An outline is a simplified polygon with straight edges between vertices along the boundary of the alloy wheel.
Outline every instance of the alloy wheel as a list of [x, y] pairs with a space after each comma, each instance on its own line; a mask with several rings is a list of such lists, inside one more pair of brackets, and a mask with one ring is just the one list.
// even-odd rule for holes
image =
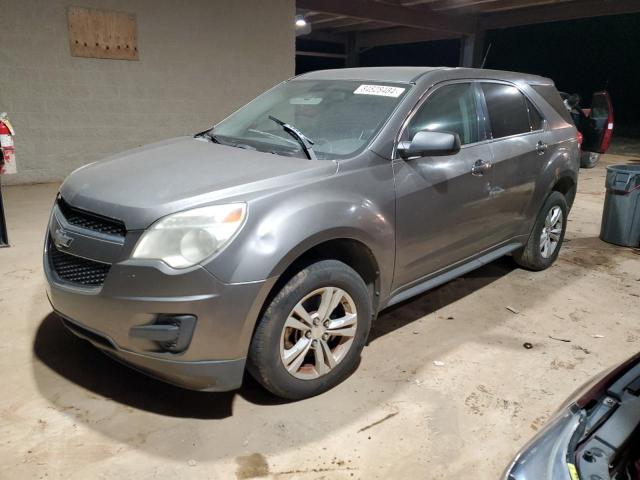
[[357, 313], [354, 301], [348, 293], [338, 287], [323, 287], [310, 293], [297, 303], [286, 319], [280, 341], [280, 354], [283, 365], [290, 374], [298, 379], [309, 380], [321, 377], [332, 371], [345, 357], [353, 343], [357, 328]]
[[548, 258], [552, 256], [558, 247], [562, 232], [563, 224], [563, 215], [562, 210], [558, 205], [552, 207], [547, 214], [540, 238], [540, 251], [543, 258]]

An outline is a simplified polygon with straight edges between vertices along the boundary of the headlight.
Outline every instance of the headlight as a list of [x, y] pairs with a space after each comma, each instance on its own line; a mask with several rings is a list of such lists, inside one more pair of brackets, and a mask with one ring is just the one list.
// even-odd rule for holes
[[194, 209], [170, 215], [161, 219], [152, 225], [142, 236], [133, 251], [132, 258], [141, 259], [154, 259], [161, 260], [173, 268], [186, 268], [199, 263], [225, 246], [242, 226], [246, 215], [246, 205], [241, 203], [222, 205], [216, 205]]

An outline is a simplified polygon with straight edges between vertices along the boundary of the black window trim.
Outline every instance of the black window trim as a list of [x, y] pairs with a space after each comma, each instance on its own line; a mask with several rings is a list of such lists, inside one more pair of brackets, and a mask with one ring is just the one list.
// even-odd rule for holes
[[487, 129], [488, 117], [484, 100], [481, 89], [477, 84], [484, 80], [477, 78], [464, 78], [460, 79], [447, 80], [433, 84], [424, 92], [406, 116], [397, 133], [394, 142], [393, 150], [391, 158], [395, 160], [400, 158], [396, 151], [401, 138], [409, 124], [417, 112], [428, 98], [436, 91], [441, 88], [449, 85], [462, 83], [471, 84], [475, 94], [478, 117], [477, 119], [480, 127], [479, 133], [482, 139], [477, 142], [461, 145], [461, 150], [467, 148], [487, 143], [491, 141], [490, 134], [490, 129]]
[[516, 88], [531, 104], [536, 109], [542, 120], [540, 129], [534, 130], [532, 129], [530, 112], [527, 103], [526, 105], [529, 121], [530, 131], [515, 134], [503, 137], [494, 138], [490, 123], [490, 119], [488, 109], [484, 92], [479, 84], [479, 91], [485, 115], [486, 129], [487, 129], [490, 143], [504, 140], [526, 135], [537, 134], [545, 132], [548, 130], [548, 122], [546, 118], [542, 113], [536, 102], [517, 85], [511, 82], [501, 80], [489, 79], [479, 79], [478, 83], [490, 83], [507, 85]]
[[[476, 96], [476, 102], [478, 110], [478, 121], [480, 125], [480, 134], [482, 139], [477, 142], [461, 145], [461, 150], [463, 149], [513, 138], [520, 136], [543, 133], [547, 131], [549, 123], [539, 107], [534, 100], [515, 83], [503, 80], [476, 77], [474, 78], [465, 78], [441, 81], [430, 86], [419, 98], [406, 116], [397, 133], [395, 138], [391, 159], [396, 160], [400, 158], [396, 151], [401, 138], [413, 117], [421, 107], [424, 102], [438, 89], [451, 84], [464, 83], [474, 84], [474, 88]], [[531, 104], [536, 109], [542, 120], [540, 129], [498, 138], [493, 138], [488, 110], [484, 93], [481, 87], [481, 83], [492, 83], [508, 85], [516, 88]], [[531, 128], [531, 118], [529, 115], [529, 123]], [[529, 112], [527, 104], [527, 111]]]
[[[530, 134], [531, 133], [545, 132], [547, 123], [545, 116], [542, 113], [539, 107], [534, 103], [532, 99], [528, 96], [521, 90], [527, 101], [527, 109], [529, 114], [529, 118], [531, 130]], [[531, 105], [541, 119], [540, 125], [541, 123], [541, 128], [533, 130], [533, 126], [531, 120], [531, 109], [528, 107]]]

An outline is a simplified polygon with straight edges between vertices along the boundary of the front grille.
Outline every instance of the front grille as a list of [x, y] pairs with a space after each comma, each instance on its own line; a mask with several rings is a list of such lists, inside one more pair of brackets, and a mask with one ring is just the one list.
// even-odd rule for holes
[[124, 237], [126, 233], [126, 229], [124, 223], [118, 220], [108, 218], [73, 207], [66, 203], [60, 196], [57, 201], [58, 208], [65, 218], [68, 223], [75, 226], [101, 233], [115, 235]]
[[60, 279], [66, 282], [82, 286], [95, 287], [103, 285], [106, 277], [110, 269], [111, 265], [82, 258], [59, 251], [55, 246], [52, 241], [48, 241], [48, 251], [51, 268]]

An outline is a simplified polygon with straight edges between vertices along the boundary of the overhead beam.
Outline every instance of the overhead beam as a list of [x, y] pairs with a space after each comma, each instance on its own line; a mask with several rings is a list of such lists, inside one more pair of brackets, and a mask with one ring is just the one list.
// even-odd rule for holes
[[437, 0], [410, 0], [408, 1], [403, 1], [402, 0], [401, 5], [409, 7], [410, 6], [422, 5], [425, 4], [432, 3]]
[[[318, 26], [319, 29], [334, 29], [343, 27], [347, 27], [369, 23], [368, 20], [349, 18], [344, 18], [324, 23]], [[314, 25], [313, 21], [311, 25]]]
[[311, 17], [319, 15], [323, 15], [320, 12], [306, 11], [304, 13], [305, 18], [306, 17]]
[[496, 14], [489, 14], [481, 18], [481, 25], [487, 29], [498, 29], [526, 25], [593, 17], [623, 14], [640, 13], [640, 1], [636, 0], [586, 0], [581, 2], [577, 1], [535, 8], [525, 8], [515, 11]]
[[368, 22], [358, 25], [349, 26], [336, 28], [331, 31], [335, 33], [340, 33], [356, 31], [360, 32], [365, 31], [383, 29], [388, 29], [390, 25], [377, 22], [373, 22], [367, 21]]
[[425, 30], [402, 28], [391, 28], [391, 29], [362, 32], [358, 32], [358, 43], [360, 48], [369, 48], [384, 45], [392, 45], [412, 43], [459, 38], [459, 35], [443, 32], [433, 32]]
[[319, 25], [321, 24], [334, 22], [337, 20], [341, 20], [347, 18], [343, 16], [340, 16], [328, 15], [324, 13], [322, 14], [327, 16], [323, 18], [315, 20], [311, 20], [312, 25]]
[[551, 4], [557, 4], [565, 2], [575, 2], [575, 0], [480, 0], [474, 0], [470, 3], [462, 4], [457, 4], [454, 8], [448, 0], [439, 0], [431, 6], [435, 10], [444, 12], [455, 8], [454, 13], [458, 15], [472, 14], [477, 15], [482, 15], [486, 13], [520, 9], [520, 8], [535, 7]]
[[344, 44], [346, 40], [346, 35], [332, 32], [313, 31], [309, 34], [305, 35], [300, 35], [298, 38], [302, 40], [308, 40], [324, 42]]
[[530, 7], [538, 7], [550, 4], [557, 4], [565, 2], [570, 2], [575, 0], [495, 0], [490, 3], [484, 4], [474, 12], [477, 14], [481, 14], [487, 12], [493, 12], [513, 10]]
[[323, 57], [330, 58], [339, 58], [344, 59], [348, 56], [343, 53], [331, 53], [312, 51], [308, 51], [296, 50], [295, 54], [301, 56]]
[[437, 0], [428, 6], [434, 10], [437, 11], [453, 10], [461, 8], [466, 8], [482, 4], [497, 1], [495, 0]]
[[474, 18], [466, 17], [459, 17], [437, 13], [427, 9], [416, 9], [382, 3], [375, 3], [364, 0], [297, 0], [297, 7], [333, 15], [349, 17], [386, 23], [396, 25], [442, 32], [462, 34], [472, 34], [475, 30], [476, 22]]

